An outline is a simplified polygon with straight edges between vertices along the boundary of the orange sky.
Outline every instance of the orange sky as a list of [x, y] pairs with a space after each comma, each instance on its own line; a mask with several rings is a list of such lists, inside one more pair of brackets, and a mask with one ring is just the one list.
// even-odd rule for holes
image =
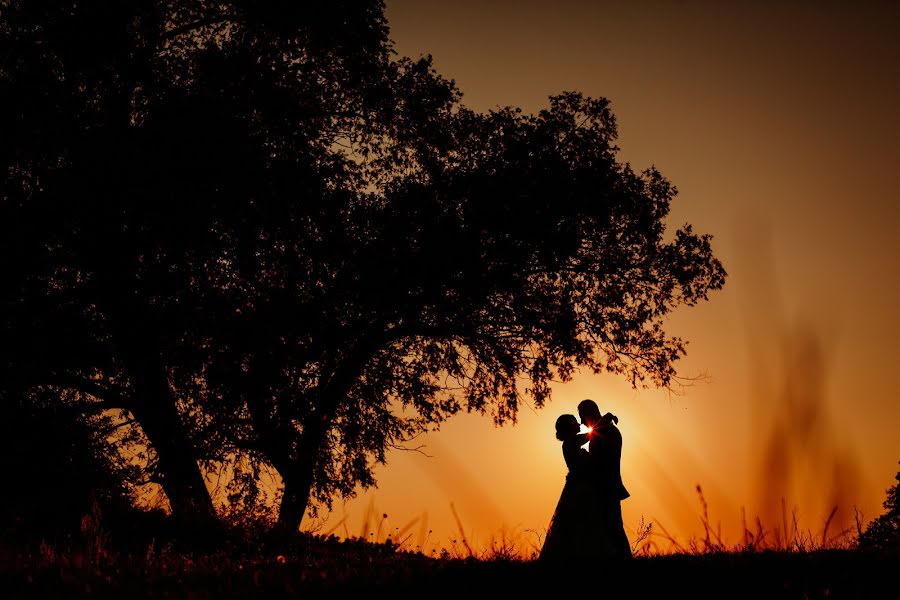
[[754, 2], [738, 9], [730, 3], [670, 2], [388, 1], [387, 15], [399, 55], [433, 54], [438, 71], [456, 81], [468, 106], [480, 110], [515, 104], [530, 112], [543, 108], [549, 95], [567, 89], [610, 98], [620, 126], [621, 159], [641, 168], [654, 164], [680, 189], [669, 222], [674, 228], [686, 221], [714, 237], [714, 248], [730, 274], [725, 287], [702, 306], [683, 310], [670, 319], [670, 331], [691, 341], [680, 373], [708, 378], [673, 398], [657, 390], [634, 391], [620, 378], [585, 374], [555, 388], [552, 404], [537, 413], [523, 408], [518, 426], [495, 429], [488, 418], [462, 415], [422, 441], [429, 456], [395, 451], [377, 472], [379, 487], [336, 509], [323, 529], [328, 530], [346, 516], [346, 533], [360, 535], [365, 522], [386, 513], [385, 532], [427, 513], [428, 543], [447, 545], [457, 538], [450, 502], [476, 545], [505, 526], [527, 537], [545, 528], [562, 488], [565, 469], [553, 427], [556, 417], [588, 396], [619, 416], [624, 439], [623, 477], [633, 496], [623, 503], [626, 528], [633, 531], [642, 517], [661, 525], [680, 540], [701, 533], [696, 485], [702, 484], [712, 518], [731, 544], [740, 541], [741, 506], [774, 527], [780, 519], [780, 497], [798, 510], [802, 526], [820, 532], [832, 503], [858, 507], [870, 518], [877, 514], [900, 461], [900, 403], [896, 398], [900, 294], [900, 45], [900, 5]]

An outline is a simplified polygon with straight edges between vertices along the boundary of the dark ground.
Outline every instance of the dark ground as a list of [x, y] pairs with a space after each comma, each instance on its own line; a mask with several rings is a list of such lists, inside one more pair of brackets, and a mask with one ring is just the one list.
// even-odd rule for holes
[[900, 598], [900, 556], [843, 550], [806, 553], [767, 552], [740, 554], [674, 555], [635, 559], [626, 564], [596, 565], [570, 565], [556, 570], [532, 562], [462, 559], [435, 559], [412, 553], [397, 553], [385, 548], [365, 549], [362, 544], [335, 543], [326, 548], [308, 549], [300, 555], [257, 557], [216, 554], [196, 555], [165, 550], [145, 556], [105, 556], [80, 552], [61, 554], [45, 548], [32, 554], [5, 551], [0, 568], [0, 598], [300, 598], [354, 595], [417, 597], [514, 596], [521, 595], [554, 597], [585, 594], [593, 598], [640, 598], [644, 597], [689, 598]]

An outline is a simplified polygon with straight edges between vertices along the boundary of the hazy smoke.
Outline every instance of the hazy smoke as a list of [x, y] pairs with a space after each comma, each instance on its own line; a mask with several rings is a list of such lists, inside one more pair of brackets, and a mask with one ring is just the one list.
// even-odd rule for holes
[[779, 539], [790, 541], [794, 532], [793, 513], [797, 511], [801, 533], [810, 530], [821, 538], [826, 520], [834, 507], [838, 508], [827, 531], [829, 539], [852, 524], [854, 495], [860, 478], [857, 459], [829, 410], [828, 398], [829, 348], [839, 340], [825, 334], [806, 315], [787, 317], [777, 280], [773, 244], [767, 228], [760, 224], [748, 227], [748, 219], [739, 227], [736, 277], [731, 278], [741, 289], [737, 291], [747, 326], [753, 381], [751, 385], [754, 414], [754, 453], [756, 460], [756, 510], [766, 528]]

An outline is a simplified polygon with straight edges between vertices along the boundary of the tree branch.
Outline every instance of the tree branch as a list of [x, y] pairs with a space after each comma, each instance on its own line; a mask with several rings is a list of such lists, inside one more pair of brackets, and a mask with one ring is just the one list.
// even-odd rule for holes
[[71, 389], [97, 398], [100, 400], [92, 405], [105, 409], [121, 409], [131, 411], [135, 403], [120, 390], [115, 390], [97, 381], [71, 375], [61, 375], [55, 374], [40, 378], [38, 385], [47, 385]]
[[164, 31], [160, 39], [167, 40], [173, 39], [185, 33], [211, 25], [223, 23], [230, 20], [234, 20], [234, 16], [215, 15], [198, 20]]

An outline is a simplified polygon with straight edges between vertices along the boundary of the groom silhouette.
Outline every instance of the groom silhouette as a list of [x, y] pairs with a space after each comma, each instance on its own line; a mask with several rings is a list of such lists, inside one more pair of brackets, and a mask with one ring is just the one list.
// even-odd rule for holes
[[595, 540], [602, 555], [612, 558], [631, 558], [631, 550], [624, 528], [620, 502], [630, 496], [622, 481], [620, 464], [621, 460], [622, 438], [621, 433], [615, 425], [618, 419], [610, 414], [602, 415], [597, 404], [593, 400], [585, 399], [578, 406], [578, 412], [582, 424], [590, 428], [588, 452], [591, 478], [595, 487], [596, 500], [594, 508], [595, 514], [584, 516], [601, 520], [604, 539]]

